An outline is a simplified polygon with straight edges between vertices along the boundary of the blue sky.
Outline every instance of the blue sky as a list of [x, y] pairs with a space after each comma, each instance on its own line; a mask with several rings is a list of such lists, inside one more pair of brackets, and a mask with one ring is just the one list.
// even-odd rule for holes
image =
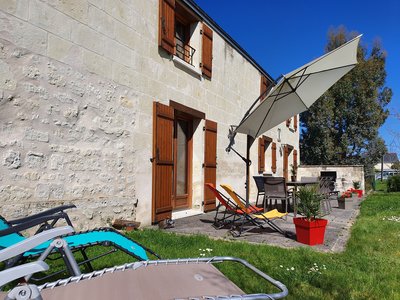
[[[284, 1], [258, 0], [241, 1], [237, 0], [196, 0], [194, 1], [231, 36], [274, 78], [286, 73], [323, 54], [327, 39], [327, 34], [330, 28], [336, 28], [342, 25], [346, 27], [348, 31], [356, 31], [363, 34], [362, 42], [370, 48], [374, 40], [379, 38], [383, 48], [387, 53], [386, 68], [387, 74], [386, 85], [392, 89], [393, 95], [389, 108], [392, 113], [400, 113], [400, 0], [385, 0], [381, 1], [363, 0], [308, 1], [288, 0]], [[400, 135], [400, 120], [391, 115], [379, 131], [391, 152], [397, 152], [400, 158], [400, 141], [395, 139], [392, 132], [396, 132]]]

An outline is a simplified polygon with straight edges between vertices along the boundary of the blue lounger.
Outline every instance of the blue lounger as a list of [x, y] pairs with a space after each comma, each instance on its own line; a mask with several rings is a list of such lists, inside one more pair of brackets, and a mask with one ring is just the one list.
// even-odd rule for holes
[[[160, 258], [156, 253], [135, 241], [111, 228], [98, 228], [91, 230], [73, 233], [60, 237], [65, 241], [72, 252], [77, 251], [81, 251], [85, 260], [83, 263], [90, 269], [92, 269], [90, 262], [98, 257], [91, 259], [86, 256], [85, 249], [96, 245], [107, 246], [112, 246], [113, 250], [107, 252], [107, 254], [115, 251], [120, 250], [131, 256], [137, 260], [149, 260], [148, 253]], [[4, 218], [0, 216], [0, 250], [13, 245], [26, 239], [20, 232], [29, 228], [32, 228], [39, 225], [39, 228], [52, 228], [48, 226], [51, 220], [58, 220], [65, 217], [59, 215], [59, 212], [48, 214], [41, 213], [36, 219], [34, 216], [22, 219], [26, 222], [17, 222], [12, 221], [8, 222]], [[39, 257], [50, 245], [51, 241], [44, 243], [25, 253], [21, 256], [6, 263], [7, 268], [31, 258]], [[46, 226], [42, 225], [46, 222]]]

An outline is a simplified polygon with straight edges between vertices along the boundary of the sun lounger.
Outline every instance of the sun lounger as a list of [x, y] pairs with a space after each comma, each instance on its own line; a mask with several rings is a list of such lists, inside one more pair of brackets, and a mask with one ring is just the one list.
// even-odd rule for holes
[[244, 202], [243, 204], [244, 199], [237, 194], [230, 185], [226, 184], [221, 184], [220, 186], [223, 188], [234, 201], [239, 207], [242, 210], [247, 213], [258, 213], [263, 211], [263, 208], [255, 207], [257, 206], [249, 205], [247, 208]]
[[[80, 232], [75, 232], [63, 237], [69, 249], [73, 252], [80, 251], [84, 259], [79, 265], [85, 265], [89, 271], [93, 271], [90, 262], [98, 258], [116, 251], [120, 250], [131, 256], [136, 260], [145, 260], [149, 259], [148, 253], [158, 258], [160, 257], [151, 250], [122, 234], [111, 228], [96, 228], [96, 229]], [[51, 228], [52, 221], [61, 219], [60, 211], [53, 214], [44, 213], [26, 218], [20, 219], [16, 223], [15, 221], [7, 222], [4, 218], [0, 217], [0, 250], [14, 245], [26, 239], [20, 232], [36, 226], [40, 226], [38, 232], [46, 228]], [[35, 258], [40, 256], [40, 260], [45, 260], [49, 254], [57, 252], [61, 253], [60, 258], [64, 258], [68, 272], [72, 275], [77, 275], [77, 270], [71, 269], [64, 257], [63, 249], [56, 244], [52, 245], [51, 252], [47, 251], [52, 242], [48, 241], [7, 261], [6, 265], [8, 268], [20, 263], [22, 263], [29, 259]], [[112, 249], [95, 257], [89, 258], [86, 254], [85, 249], [98, 245], [101, 246], [111, 246]], [[50, 276], [47, 276], [39, 280], [47, 279]], [[65, 272], [63, 270], [56, 273]]]
[[[19, 292], [22, 288], [35, 295], [39, 294], [46, 300], [79, 300], [94, 299], [98, 300], [121, 299], [156, 299], [160, 300], [167, 299], [281, 299], [288, 295], [288, 291], [284, 284], [273, 279], [244, 260], [231, 257], [213, 257], [211, 258], [204, 258], [150, 261], [142, 262], [137, 262], [93, 272], [42, 285], [38, 287], [31, 285], [21, 285], [6, 293], [0, 293], [0, 299], [8, 294], [9, 299], [34, 299], [32, 298], [22, 298]], [[238, 263], [249, 269], [266, 281], [279, 289], [279, 292], [269, 293], [246, 294], [214, 266], [214, 264], [234, 262]]]
[[232, 218], [229, 223], [231, 227], [230, 230], [231, 234], [235, 237], [239, 236], [243, 233], [247, 232], [255, 228], [265, 229], [265, 226], [268, 226], [274, 230], [286, 236], [290, 236], [292, 233], [283, 231], [279, 226], [275, 224], [273, 220], [287, 216], [287, 213], [281, 213], [275, 209], [264, 213], [247, 213], [242, 209], [217, 190], [213, 184], [206, 183], [206, 185], [214, 194], [220, 202], [220, 206], [225, 206], [225, 212], [223, 218], [218, 219], [218, 206], [214, 223], [224, 221], [228, 218], [226, 215], [228, 212]]

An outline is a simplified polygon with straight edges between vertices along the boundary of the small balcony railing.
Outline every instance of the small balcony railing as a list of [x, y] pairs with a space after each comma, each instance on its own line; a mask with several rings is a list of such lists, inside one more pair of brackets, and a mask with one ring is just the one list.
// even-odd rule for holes
[[177, 37], [175, 37], [176, 39], [176, 56], [180, 58], [186, 62], [192, 65], [193, 65], [193, 56], [196, 50], [197, 49], [195, 49], [189, 45], [185, 44], [182, 40]]

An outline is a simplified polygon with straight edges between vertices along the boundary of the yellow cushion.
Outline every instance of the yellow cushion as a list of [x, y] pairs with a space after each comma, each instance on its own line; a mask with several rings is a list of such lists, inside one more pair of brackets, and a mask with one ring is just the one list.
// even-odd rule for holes
[[282, 213], [277, 210], [278, 209], [274, 209], [262, 214], [252, 214], [252, 217], [260, 219], [266, 219], [264, 218], [270, 219], [281, 218], [287, 215], [287, 213]]

